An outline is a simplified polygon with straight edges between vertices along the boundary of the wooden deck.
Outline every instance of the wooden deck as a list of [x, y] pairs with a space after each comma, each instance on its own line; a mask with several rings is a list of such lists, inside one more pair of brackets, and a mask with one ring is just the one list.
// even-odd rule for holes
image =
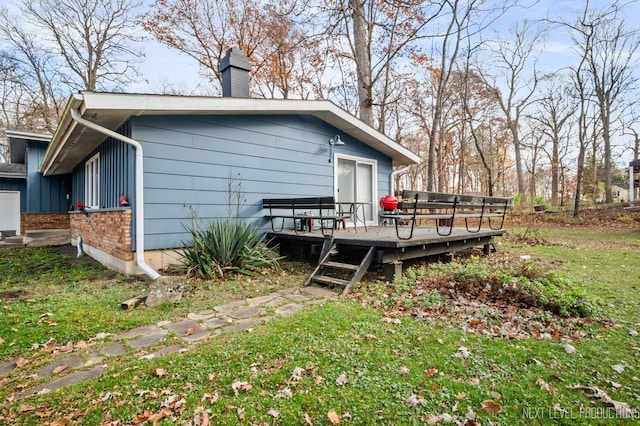
[[375, 262], [384, 265], [388, 277], [398, 274], [402, 267], [402, 261], [440, 255], [448, 255], [459, 250], [478, 247], [482, 248], [484, 254], [488, 254], [492, 251], [494, 238], [501, 236], [505, 233], [505, 229], [496, 230], [484, 229], [477, 233], [468, 232], [465, 228], [453, 228], [451, 235], [447, 236], [441, 236], [437, 234], [435, 227], [416, 226], [412, 240], [402, 240], [397, 237], [395, 226], [377, 226], [379, 227], [358, 228], [356, 232], [353, 228], [345, 230], [336, 230], [331, 237], [325, 237], [318, 229], [311, 232], [296, 232], [292, 230], [284, 230], [280, 232], [271, 232], [266, 235], [279, 244], [283, 255], [319, 255], [321, 259], [329, 244], [342, 252], [375, 248]]

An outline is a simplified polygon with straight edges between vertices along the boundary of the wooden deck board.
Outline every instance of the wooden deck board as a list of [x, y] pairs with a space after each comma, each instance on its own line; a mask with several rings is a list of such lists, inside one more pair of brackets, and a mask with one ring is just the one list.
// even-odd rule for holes
[[[379, 226], [377, 227], [368, 227], [367, 231], [359, 227], [357, 233], [354, 229], [336, 230], [333, 235], [334, 240], [337, 244], [366, 247], [391, 248], [399, 249], [427, 245], [441, 244], [449, 242], [469, 240], [481, 240], [502, 235], [507, 231], [504, 229], [496, 230], [484, 229], [476, 233], [469, 232], [464, 228], [453, 228], [451, 235], [447, 236], [441, 236], [437, 234], [435, 227], [420, 226], [415, 228], [413, 238], [409, 240], [401, 240], [397, 238], [394, 226]], [[292, 230], [284, 230], [280, 232], [271, 232], [267, 234], [269, 238], [280, 238], [314, 242], [321, 242], [324, 238], [319, 231], [307, 232], [296, 232]]]

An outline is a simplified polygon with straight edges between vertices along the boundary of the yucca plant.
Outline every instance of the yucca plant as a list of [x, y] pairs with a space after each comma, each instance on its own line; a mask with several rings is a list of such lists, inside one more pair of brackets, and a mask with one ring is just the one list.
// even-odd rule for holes
[[183, 243], [182, 256], [184, 265], [180, 268], [188, 274], [204, 279], [219, 278], [225, 278], [225, 275], [237, 273], [251, 275], [255, 275], [255, 271], [264, 267], [270, 267], [279, 268], [279, 259], [273, 251], [262, 239], [260, 231], [253, 226], [245, 222], [233, 220], [213, 221], [203, 228], [191, 226], [186, 228], [193, 240], [193, 245]]

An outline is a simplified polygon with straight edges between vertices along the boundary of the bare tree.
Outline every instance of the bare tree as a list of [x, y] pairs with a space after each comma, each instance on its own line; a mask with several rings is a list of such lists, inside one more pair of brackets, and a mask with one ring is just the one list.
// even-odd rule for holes
[[[345, 36], [352, 56], [357, 78], [358, 102], [358, 112], [360, 119], [370, 125], [375, 126], [374, 105], [384, 105], [387, 93], [384, 88], [392, 75], [391, 71], [399, 58], [408, 57], [414, 47], [413, 43], [425, 36], [424, 30], [432, 20], [439, 16], [445, 3], [433, 2], [425, 0], [349, 0], [345, 8], [340, 0], [330, 0], [327, 8], [329, 20], [338, 18], [341, 25], [327, 28], [327, 33], [340, 37]], [[375, 100], [375, 88], [378, 85], [382, 86], [382, 99]], [[384, 132], [384, 123], [379, 123], [377, 128]]]
[[5, 121], [16, 127], [34, 131], [46, 131], [52, 133], [55, 129], [61, 108], [62, 95], [60, 91], [58, 68], [54, 55], [41, 47], [38, 43], [36, 34], [28, 32], [10, 15], [7, 10], [3, 8], [0, 12], [0, 35], [8, 42], [12, 52], [12, 70], [16, 77], [10, 86], [4, 86], [3, 105], [7, 106], [6, 102], [10, 99], [14, 105], [16, 116], [13, 120], [8, 120], [5, 116]]
[[561, 81], [560, 76], [549, 79], [545, 89], [544, 94], [538, 102], [539, 110], [530, 117], [532, 125], [538, 128], [540, 133], [552, 143], [550, 151], [545, 145], [541, 146], [549, 158], [551, 166], [551, 202], [555, 205], [559, 205], [560, 184], [562, 169], [562, 161], [568, 150], [568, 143], [570, 138], [571, 122], [578, 108], [578, 104], [572, 99], [569, 86]]
[[318, 69], [324, 69], [326, 57], [322, 39], [310, 37], [294, 19], [300, 12], [296, 10], [297, 4], [296, 0], [264, 3], [254, 0], [204, 0], [196, 2], [185, 0], [155, 0], [143, 20], [143, 27], [158, 40], [171, 48], [183, 53], [196, 60], [208, 78], [219, 91], [221, 80], [218, 66], [228, 48], [236, 46], [248, 57], [253, 66], [253, 91], [265, 97], [277, 97], [288, 98], [296, 96], [302, 98], [319, 97], [317, 88], [321, 87], [317, 74]]
[[[572, 77], [580, 105], [579, 126], [579, 143], [578, 170], [576, 180], [576, 198], [573, 215], [578, 216], [580, 197], [582, 186], [587, 144], [589, 138], [594, 148], [591, 156], [593, 161], [591, 169], [595, 172], [597, 162], [596, 149], [600, 134], [604, 144], [604, 160], [605, 202], [613, 202], [612, 185], [612, 152], [611, 139], [613, 132], [612, 126], [625, 107], [622, 103], [622, 93], [636, 88], [637, 78], [634, 73], [636, 61], [635, 55], [640, 44], [636, 32], [627, 30], [622, 19], [618, 17], [622, 6], [617, 2], [600, 11], [591, 10], [587, 0], [582, 15], [574, 22], [559, 22], [568, 29], [573, 43], [573, 49], [579, 56], [580, 60], [578, 66], [572, 68]], [[594, 104], [597, 113], [592, 120], [589, 116], [589, 109]]]
[[522, 195], [524, 201], [527, 197], [524, 168], [522, 156], [522, 143], [520, 135], [521, 119], [526, 108], [530, 106], [533, 101], [533, 97], [537, 90], [541, 77], [536, 68], [536, 62], [541, 50], [545, 31], [543, 27], [536, 27], [529, 21], [525, 20], [522, 24], [515, 24], [510, 31], [511, 40], [500, 39], [494, 44], [488, 45], [495, 48], [490, 58], [499, 72], [499, 76], [491, 76], [485, 71], [480, 72], [490, 83], [494, 87], [498, 87], [500, 82], [506, 89], [503, 93], [497, 88], [495, 94], [512, 135], [517, 177], [518, 192]]
[[605, 201], [609, 203], [613, 202], [612, 185], [612, 152], [611, 139], [614, 132], [612, 128], [613, 123], [616, 119], [615, 115], [622, 106], [620, 102], [623, 93], [633, 89], [637, 82], [637, 78], [634, 71], [637, 63], [635, 56], [640, 44], [640, 40], [635, 31], [628, 30], [625, 26], [623, 20], [618, 17], [619, 9], [616, 3], [610, 9], [590, 16], [588, 21], [580, 24], [594, 28], [594, 39], [586, 54], [589, 76], [592, 82], [602, 129], [602, 136], [604, 144]]
[[138, 0], [21, 0], [20, 7], [25, 17], [44, 37], [46, 42], [52, 43], [53, 49], [65, 65], [63, 71], [66, 77], [63, 81], [67, 86], [81, 90], [114, 89], [119, 85], [132, 81], [135, 73], [134, 64], [142, 58], [142, 53], [133, 47], [140, 39], [134, 28], [136, 10], [142, 3]]

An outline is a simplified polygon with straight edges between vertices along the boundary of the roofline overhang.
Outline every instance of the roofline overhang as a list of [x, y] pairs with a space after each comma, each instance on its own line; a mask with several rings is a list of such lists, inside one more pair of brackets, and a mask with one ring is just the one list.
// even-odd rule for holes
[[52, 136], [51, 134], [43, 133], [39, 133], [19, 130], [17, 129], [7, 129], [6, 134], [7, 138], [16, 138], [28, 140], [33, 140], [37, 141], [48, 142], [51, 140]]
[[0, 172], [0, 178], [5, 179], [9, 179], [26, 180], [27, 177], [26, 174], [16, 173], [8, 173]]
[[419, 164], [421, 160], [418, 156], [333, 103], [325, 100], [297, 100], [183, 96], [139, 94], [111, 93], [81, 92], [70, 96], [57, 129], [52, 138], [39, 171], [46, 175], [51, 174], [51, 170], [63, 150], [68, 139], [78, 125], [71, 116], [70, 110], [75, 109], [81, 117], [93, 121], [102, 111], [119, 117], [118, 125], [113, 130], [134, 116], [155, 115], [273, 115], [300, 114], [314, 116], [352, 137], [391, 157], [394, 166]]

